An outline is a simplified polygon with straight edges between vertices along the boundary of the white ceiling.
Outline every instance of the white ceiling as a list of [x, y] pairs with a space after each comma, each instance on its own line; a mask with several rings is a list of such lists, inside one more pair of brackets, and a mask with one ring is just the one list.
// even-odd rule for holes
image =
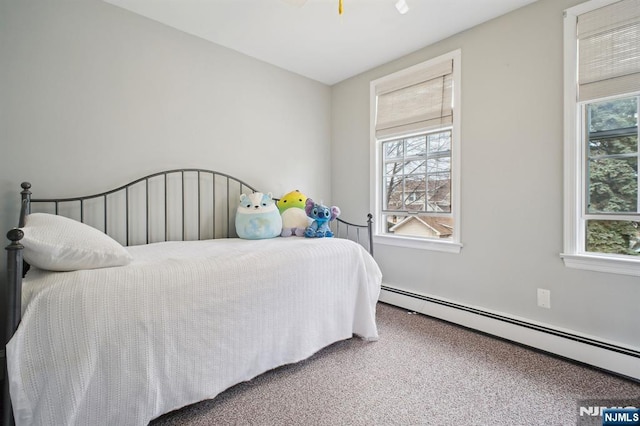
[[344, 14], [338, 15], [338, 0], [308, 0], [300, 6], [301, 0], [103, 0], [183, 31], [326, 84], [330, 85], [417, 50], [423, 47], [535, 1], [531, 0], [406, 0], [410, 11], [402, 16], [395, 8], [395, 0], [344, 0]]

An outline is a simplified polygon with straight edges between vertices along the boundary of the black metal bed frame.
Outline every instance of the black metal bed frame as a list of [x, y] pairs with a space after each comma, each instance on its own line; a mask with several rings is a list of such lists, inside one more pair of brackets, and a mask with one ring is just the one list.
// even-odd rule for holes
[[[65, 198], [31, 198], [31, 183], [22, 182], [20, 217], [18, 227], [11, 229], [6, 236], [11, 242], [7, 247], [7, 323], [5, 348], [20, 323], [21, 318], [22, 280], [30, 267], [23, 258], [21, 239], [25, 235], [20, 228], [24, 227], [27, 215], [31, 213], [33, 204], [53, 206], [53, 214], [60, 215], [61, 205], [74, 204], [80, 222], [86, 223], [86, 204], [93, 202], [102, 202], [102, 231], [110, 236], [109, 217], [113, 215], [109, 208], [110, 197], [120, 195], [124, 197], [124, 238], [123, 245], [130, 245], [133, 239], [131, 232], [131, 211], [135, 209], [130, 204], [132, 188], [144, 184], [144, 208], [145, 236], [141, 242], [145, 244], [158, 241], [228, 238], [235, 236], [234, 217], [236, 202], [244, 191], [257, 191], [254, 187], [228, 174], [210, 170], [192, 168], [163, 171], [143, 177], [111, 190], [94, 195]], [[350, 239], [364, 246], [373, 256], [372, 223], [372, 214], [367, 214], [367, 225], [354, 224], [338, 218], [330, 224], [336, 237]], [[164, 191], [164, 236], [151, 235], [150, 182], [158, 179]], [[177, 179], [180, 195], [178, 200], [181, 222], [180, 238], [173, 238], [170, 234], [170, 214], [171, 208], [168, 195], [169, 179]], [[187, 183], [185, 177], [195, 178], [196, 194], [196, 238], [187, 237], [187, 210], [190, 204], [187, 199]], [[211, 180], [211, 215], [209, 234], [204, 234], [201, 224], [204, 217], [202, 199], [202, 178]], [[5, 362], [5, 370], [3, 396], [3, 425], [12, 425], [13, 421], [7, 371]], [[223, 230], [216, 229], [216, 215], [219, 198], [222, 202]], [[216, 185], [221, 183], [222, 191], [216, 191]], [[366, 233], [366, 237], [361, 238], [361, 233]]]

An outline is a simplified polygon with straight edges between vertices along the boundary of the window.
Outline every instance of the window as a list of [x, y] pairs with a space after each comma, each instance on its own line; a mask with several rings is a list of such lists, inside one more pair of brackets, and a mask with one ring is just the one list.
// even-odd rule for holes
[[374, 238], [377, 243], [397, 245], [453, 252], [459, 252], [461, 248], [459, 226], [459, 160], [460, 50], [450, 53], [371, 82], [372, 209], [376, 214], [376, 226]]
[[638, 166], [640, 159], [638, 124], [640, 105], [640, 0], [592, 0], [567, 10], [565, 18], [565, 238], [563, 258], [566, 265], [571, 267], [640, 276], [640, 207]]

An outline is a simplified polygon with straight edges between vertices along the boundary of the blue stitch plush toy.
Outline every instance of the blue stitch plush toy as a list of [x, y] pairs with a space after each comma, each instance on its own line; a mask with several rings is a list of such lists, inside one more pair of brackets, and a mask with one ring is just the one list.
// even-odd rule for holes
[[240, 197], [240, 203], [237, 209], [235, 224], [238, 237], [245, 239], [260, 239], [273, 238], [279, 236], [282, 230], [282, 220], [279, 212], [275, 204], [271, 193], [265, 194], [257, 192], [249, 195], [243, 194]]
[[333, 220], [340, 215], [340, 209], [335, 206], [329, 207], [315, 203], [311, 198], [307, 198], [305, 206], [305, 211], [308, 217], [313, 220], [310, 226], [307, 227], [305, 231], [305, 236], [311, 238], [331, 237], [334, 235], [329, 226], [329, 222]]

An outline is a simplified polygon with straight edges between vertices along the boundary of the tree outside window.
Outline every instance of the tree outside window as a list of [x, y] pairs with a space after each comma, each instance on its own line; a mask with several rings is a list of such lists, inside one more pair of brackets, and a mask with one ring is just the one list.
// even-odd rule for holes
[[586, 185], [586, 252], [594, 252], [640, 256], [640, 229], [638, 220], [621, 220], [618, 216], [639, 214], [638, 182], [638, 162], [639, 158], [638, 131], [638, 96], [586, 104], [585, 108], [587, 132]]
[[[449, 238], [454, 224], [450, 216], [451, 210], [451, 129], [445, 129], [440, 131], [403, 138], [386, 141], [381, 144], [382, 149], [384, 189], [383, 210], [387, 233], [394, 233], [395, 227], [406, 219], [411, 214], [421, 218], [420, 223], [424, 225], [424, 233], [420, 227], [415, 228], [418, 236], [435, 236]], [[434, 226], [447, 227], [447, 232], [429, 233]]]

